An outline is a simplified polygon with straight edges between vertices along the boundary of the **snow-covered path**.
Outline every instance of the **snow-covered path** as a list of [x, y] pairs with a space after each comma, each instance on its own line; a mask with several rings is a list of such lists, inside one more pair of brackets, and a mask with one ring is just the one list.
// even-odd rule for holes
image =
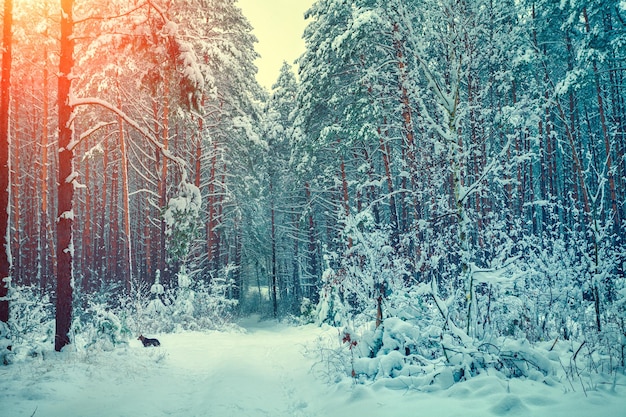
[[425, 393], [412, 390], [390, 390], [381, 385], [353, 386], [349, 380], [330, 386], [310, 372], [314, 359], [301, 354], [320, 336], [336, 338], [336, 331], [313, 326], [293, 327], [255, 320], [241, 323], [246, 332], [222, 333], [218, 332], [157, 335], [163, 347], [144, 349], [138, 341], [133, 341], [127, 349], [119, 349], [113, 352], [54, 354], [43, 360], [0, 368], [0, 417], [110, 416], [155, 417], [165, 416], [258, 417], [344, 417], [350, 415], [357, 417], [460, 416], [589, 416], [626, 417], [626, 400], [621, 385], [614, 393], [607, 387], [599, 386], [585, 397], [580, 391], [573, 392], [532, 381], [519, 380], [507, 381], [494, 376], [481, 376], [443, 391]]

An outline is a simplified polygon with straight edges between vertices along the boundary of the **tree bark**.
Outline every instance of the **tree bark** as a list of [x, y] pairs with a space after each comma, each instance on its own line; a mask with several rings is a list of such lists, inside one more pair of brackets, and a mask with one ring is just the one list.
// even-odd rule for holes
[[271, 286], [272, 294], [273, 314], [274, 318], [278, 318], [277, 295], [277, 266], [276, 243], [275, 220], [275, 208], [273, 190], [273, 182], [271, 178], [270, 180], [271, 211], [271, 272]]
[[[10, 174], [9, 151], [9, 118], [10, 96], [10, 75], [12, 56], [12, 0], [4, 0], [3, 34], [2, 75], [0, 87], [0, 244], [0, 297], [6, 297], [8, 293], [9, 279], [11, 272], [11, 265], [9, 215], [9, 182]], [[0, 321], [6, 323], [9, 319], [9, 300], [0, 300]]]
[[380, 127], [378, 127], [379, 144], [383, 161], [385, 171], [385, 175], [389, 196], [389, 212], [390, 218], [389, 223], [391, 227], [391, 239], [392, 247], [397, 251], [399, 247], [399, 228], [397, 210], [393, 180], [391, 169], [391, 151], [389, 145], [383, 137], [382, 131]]
[[57, 274], [55, 351], [59, 351], [70, 342], [69, 334], [72, 320], [73, 276], [73, 244], [72, 240], [73, 222], [73, 209], [74, 181], [73, 177], [74, 167], [73, 151], [70, 147], [72, 136], [72, 130], [71, 121], [73, 109], [70, 104], [71, 86], [72, 81], [71, 74], [74, 63], [73, 17], [73, 0], [61, 0], [61, 21], [60, 54], [58, 84], [58, 137], [59, 155], [58, 178], [58, 207], [57, 228], [57, 259], [58, 263]]
[[126, 139], [124, 135], [123, 126], [121, 119], [119, 120], [120, 134], [120, 143], [122, 170], [123, 202], [123, 215], [124, 231], [126, 243], [125, 254], [123, 258], [125, 263], [126, 285], [127, 294], [130, 294], [132, 289], [133, 281], [133, 260], [130, 217], [130, 198], [129, 187], [128, 164], [128, 157], [126, 149]]
[[[170, 275], [167, 271], [167, 259], [165, 233], [166, 227], [165, 220], [162, 216], [160, 224], [159, 248], [158, 267], [161, 272], [161, 282], [167, 286], [171, 286]], [[167, 97], [169, 93], [168, 84], [169, 80], [164, 79], [164, 96], [163, 119], [163, 130], [162, 135], [163, 145], [163, 149], [169, 150], [169, 101]], [[162, 210], [166, 207], [167, 201], [167, 187], [168, 165], [168, 158], [162, 158], [161, 173], [159, 183], [159, 206]]]
[[41, 285], [42, 291], [46, 291], [48, 284], [48, 274], [56, 276], [56, 255], [54, 245], [54, 239], [53, 222], [50, 221], [49, 210], [49, 157], [48, 140], [49, 130], [48, 126], [49, 108], [49, 88], [48, 49], [44, 46], [43, 91], [42, 118], [41, 165], [41, 176], [40, 178], [42, 190], [41, 201], [41, 221], [42, 227], [41, 234], [41, 262], [42, 266]]

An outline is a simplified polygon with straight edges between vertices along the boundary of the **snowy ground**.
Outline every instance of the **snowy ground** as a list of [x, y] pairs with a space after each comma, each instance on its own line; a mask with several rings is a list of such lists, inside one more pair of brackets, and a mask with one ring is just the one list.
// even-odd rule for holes
[[139, 341], [132, 341], [129, 347], [106, 352], [49, 353], [44, 359], [0, 367], [0, 417], [115, 416], [149, 417], [168, 416], [254, 417], [269, 416], [275, 417], [416, 416], [568, 416], [626, 417], [626, 379], [621, 375], [617, 385], [600, 383], [585, 396], [582, 389], [573, 390], [565, 385], [550, 386], [530, 380], [503, 380], [493, 375], [482, 375], [446, 390], [428, 393], [411, 390], [391, 390], [380, 385], [354, 385], [349, 379], [330, 386], [310, 371], [315, 359], [302, 353], [311, 349], [319, 336], [337, 339], [336, 330], [314, 326], [292, 327], [254, 320], [241, 323], [246, 331], [227, 333], [216, 332], [157, 335], [163, 345], [159, 348], [143, 348]]

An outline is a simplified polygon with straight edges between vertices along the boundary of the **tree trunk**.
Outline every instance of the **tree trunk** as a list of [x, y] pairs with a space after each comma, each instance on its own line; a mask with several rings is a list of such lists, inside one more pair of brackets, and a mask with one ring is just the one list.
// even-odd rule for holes
[[208, 218], [206, 223], [207, 233], [207, 251], [208, 267], [211, 275], [216, 272], [217, 260], [217, 235], [215, 230], [217, 222], [216, 217], [217, 216], [216, 205], [217, 201], [216, 190], [218, 153], [218, 146], [216, 138], [213, 138], [213, 148], [211, 158], [211, 163], [208, 184], [209, 189], [208, 194]]
[[316, 234], [315, 231], [315, 220], [313, 214], [313, 204], [309, 182], [304, 184], [305, 190], [306, 202], [308, 209], [308, 250], [309, 266], [308, 271], [314, 282], [307, 286], [307, 295], [315, 305], [319, 302], [319, 291], [317, 290], [317, 286], [319, 271], [317, 254], [318, 254]]
[[41, 174], [40, 178], [42, 190], [41, 201], [42, 246], [41, 257], [42, 269], [41, 288], [44, 293], [48, 285], [48, 274], [56, 276], [56, 255], [54, 245], [54, 237], [53, 224], [50, 220], [48, 202], [49, 204], [49, 158], [48, 139], [49, 131], [48, 127], [49, 107], [49, 89], [48, 50], [46, 46], [44, 49], [43, 90], [42, 121], [41, 160]]
[[273, 190], [273, 184], [272, 179], [270, 179], [271, 213], [271, 272], [271, 289], [272, 293], [273, 315], [276, 319], [278, 315], [277, 300], [277, 268], [276, 243], [275, 220], [275, 210]]
[[[402, 125], [403, 147], [403, 156], [408, 165], [413, 190], [417, 189], [415, 182], [418, 176], [415, 151], [415, 140], [413, 120], [411, 104], [406, 85], [407, 81], [407, 73], [405, 59], [404, 47], [402, 41], [398, 39], [399, 25], [395, 22], [393, 31], [395, 39], [393, 43], [397, 61], [399, 76], [398, 83], [399, 83], [402, 107]], [[402, 190], [400, 201], [402, 218], [400, 230], [406, 231], [409, 222], [406, 204], [406, 196], [407, 184], [406, 176], [402, 176]], [[415, 204], [414, 211], [417, 212], [417, 204]]]
[[391, 239], [392, 247], [397, 251], [399, 247], [399, 227], [393, 180], [391, 170], [391, 151], [389, 145], [383, 137], [380, 126], [378, 128], [379, 143], [385, 171], [385, 175], [389, 196], [389, 212], [390, 218], [389, 222], [391, 227]]
[[[620, 226], [620, 211], [618, 210], [616, 193], [615, 180], [613, 169], [611, 142], [609, 135], [605, 112], [605, 107], [602, 94], [602, 89], [600, 83], [600, 76], [596, 60], [594, 58], [592, 66], [596, 90], [596, 96], [598, 105], [598, 109], [606, 155], [605, 154], [606, 171], [609, 183], [610, 203], [613, 213], [614, 224], [617, 231]], [[583, 8], [583, 16], [585, 21], [585, 25], [587, 33], [591, 32], [586, 8]]]
[[71, 86], [71, 74], [74, 63], [74, 41], [72, 36], [73, 26], [73, 0], [61, 0], [61, 21], [60, 54], [58, 84], [58, 137], [59, 155], [58, 178], [58, 207], [57, 228], [57, 258], [58, 264], [57, 275], [55, 351], [59, 351], [70, 342], [69, 334], [72, 320], [73, 276], [73, 254], [74, 250], [72, 241], [74, 180], [73, 175], [73, 152], [70, 148], [72, 137], [72, 130], [71, 121], [73, 109], [70, 104]]
[[123, 215], [124, 231], [126, 243], [126, 247], [125, 256], [122, 258], [125, 260], [126, 288], [128, 294], [131, 293], [133, 282], [133, 259], [130, 220], [130, 197], [129, 188], [128, 165], [128, 157], [126, 149], [126, 139], [124, 135], [122, 122], [120, 119], [119, 123], [121, 131], [120, 134], [120, 143], [122, 170], [123, 202]]
[[[10, 148], [9, 163], [11, 170], [15, 175], [9, 175], [10, 179], [10, 197], [12, 200], [9, 212], [12, 219], [12, 230], [16, 232], [7, 240], [11, 242], [11, 248], [10, 252], [12, 258], [11, 273], [15, 275], [11, 278], [22, 284], [30, 285], [25, 278], [24, 271], [29, 268], [24, 268], [24, 258], [23, 254], [27, 251], [26, 245], [21, 245], [20, 239], [23, 235], [23, 231], [20, 225], [21, 211], [21, 207], [20, 203], [25, 200], [26, 193], [20, 193], [21, 190], [26, 190], [26, 180], [22, 181], [20, 175], [20, 166], [19, 162], [21, 158], [20, 152], [21, 144], [19, 111], [15, 113], [13, 125], [14, 132]], [[19, 109], [19, 101], [18, 94], [14, 93], [14, 100], [13, 109]], [[34, 129], [31, 133], [35, 137]]]
[[[165, 220], [161, 215], [159, 243], [159, 251], [158, 266], [161, 273], [161, 282], [167, 286], [171, 286], [170, 278], [170, 274], [167, 272], [165, 232], [166, 228]], [[164, 82], [164, 92], [163, 123], [163, 130], [162, 135], [163, 145], [165, 150], [169, 150], [169, 103], [167, 97], [169, 93], [167, 86], [168, 81], [167, 78]], [[168, 164], [168, 159], [164, 157], [162, 158], [161, 173], [159, 183], [159, 194], [160, 198], [159, 203], [159, 207], [163, 210], [167, 203], [167, 186]]]
[[[9, 151], [9, 118], [10, 96], [10, 75], [12, 56], [12, 0], [4, 0], [3, 34], [2, 75], [0, 87], [0, 243], [0, 297], [4, 297], [8, 294], [9, 280], [11, 272], [11, 265], [9, 215], [9, 182], [10, 174]], [[0, 305], [0, 322], [9, 322], [9, 300], [1, 300]]]

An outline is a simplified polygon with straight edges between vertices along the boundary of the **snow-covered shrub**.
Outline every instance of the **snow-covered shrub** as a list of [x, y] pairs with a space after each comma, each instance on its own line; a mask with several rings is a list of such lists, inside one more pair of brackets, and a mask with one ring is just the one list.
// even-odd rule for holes
[[207, 283], [200, 283], [196, 292], [196, 317], [203, 328], [219, 329], [231, 324], [239, 301], [233, 297], [236, 287], [236, 283], [233, 277], [233, 273], [239, 267], [233, 264], [228, 264], [214, 277]]
[[160, 282], [160, 271], [156, 269], [155, 276], [155, 281], [149, 288], [145, 286], [138, 288], [132, 299], [125, 303], [131, 310], [128, 318], [132, 319], [131, 326], [132, 330], [137, 334], [170, 331], [174, 329], [171, 323], [171, 307], [173, 295], [171, 291], [167, 291]]
[[338, 284], [341, 278], [337, 275], [333, 269], [327, 267], [322, 276], [322, 287], [320, 293], [320, 300], [317, 306], [315, 314], [318, 323], [326, 323], [333, 326], [340, 326], [348, 319], [345, 316], [346, 311], [340, 294], [342, 289]]
[[344, 241], [350, 242], [342, 255], [327, 254], [328, 267], [322, 276], [322, 289], [317, 313], [319, 321], [335, 325], [359, 325], [375, 319], [380, 321], [398, 310], [397, 302], [405, 297], [404, 277], [408, 276], [405, 260], [397, 254], [393, 247], [391, 233], [386, 227], [381, 228], [375, 225], [373, 216], [368, 210], [346, 217], [342, 233]]
[[166, 307], [161, 298], [164, 296], [165, 292], [163, 285], [160, 282], [160, 270], [157, 269], [155, 275], [155, 280], [154, 284], [150, 288], [151, 299], [148, 304], [146, 309], [146, 313], [151, 316], [162, 316], [166, 311]]
[[312, 303], [310, 299], [304, 296], [300, 305], [300, 322], [304, 324], [315, 323], [315, 318], [316, 306]]
[[78, 320], [73, 325], [73, 331], [79, 334], [84, 340], [85, 348], [95, 348], [107, 351], [113, 350], [117, 345], [127, 345], [129, 339], [133, 334], [128, 325], [127, 316], [127, 312], [123, 310], [115, 311], [106, 304], [90, 301], [88, 307]]
[[10, 285], [7, 297], [10, 303], [10, 317], [8, 323], [0, 326], [0, 363], [9, 364], [30, 357], [40, 357], [50, 347], [54, 337], [54, 319], [52, 306], [47, 295], [42, 295], [39, 289], [33, 287], [23, 286], [14, 287]]
[[235, 308], [238, 302], [233, 296], [236, 285], [232, 275], [236, 267], [231, 264], [222, 269], [217, 276], [213, 278], [207, 283], [198, 276], [192, 276], [184, 266], [177, 275], [177, 287], [167, 290], [160, 283], [159, 273], [155, 278], [155, 283], [151, 286], [150, 291], [145, 290], [137, 295], [135, 302], [127, 304], [133, 305], [133, 330], [137, 333], [147, 333], [170, 332], [180, 330], [190, 330], [223, 328], [232, 322]]
[[183, 265], [177, 275], [177, 280], [178, 286], [176, 291], [176, 295], [170, 309], [171, 318], [177, 328], [186, 329], [196, 329], [197, 327], [194, 317], [195, 292], [192, 288], [192, 282]]
[[351, 367], [353, 356], [349, 345], [341, 342], [343, 333], [339, 332], [337, 338], [319, 337], [312, 344], [305, 346], [304, 355], [313, 359], [313, 365], [311, 370], [315, 376], [329, 383], [336, 383], [342, 380], [346, 375], [350, 375], [353, 368]]

